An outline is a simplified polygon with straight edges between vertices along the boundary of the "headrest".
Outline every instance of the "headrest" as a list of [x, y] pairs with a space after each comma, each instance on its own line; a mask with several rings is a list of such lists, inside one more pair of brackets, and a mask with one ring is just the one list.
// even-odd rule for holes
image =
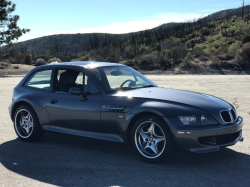
[[74, 84], [74, 80], [73, 75], [69, 72], [63, 72], [60, 76], [59, 84], [70, 85]]

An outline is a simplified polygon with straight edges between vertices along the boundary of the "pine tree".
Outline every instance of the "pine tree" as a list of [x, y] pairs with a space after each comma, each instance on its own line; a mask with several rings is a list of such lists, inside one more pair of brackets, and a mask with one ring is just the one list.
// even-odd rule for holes
[[16, 5], [11, 2], [12, 1], [0, 0], [0, 46], [4, 44], [10, 45], [11, 44], [21, 36], [27, 32], [31, 31], [28, 29], [20, 29], [17, 25], [18, 19], [19, 21], [19, 16], [17, 15], [11, 15], [11, 13], [15, 10], [16, 6]]

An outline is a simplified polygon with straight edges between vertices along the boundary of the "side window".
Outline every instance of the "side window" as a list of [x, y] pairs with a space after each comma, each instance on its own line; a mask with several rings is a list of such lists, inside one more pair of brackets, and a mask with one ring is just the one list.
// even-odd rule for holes
[[83, 87], [83, 73], [79, 71], [74, 70], [60, 69], [61, 70], [57, 70], [57, 74], [56, 79], [54, 85], [55, 83], [55, 91], [60, 92], [69, 92], [69, 89], [73, 87], [78, 87], [82, 89]]
[[36, 88], [49, 91], [51, 90], [51, 78], [52, 70], [45, 70], [36, 72], [25, 82], [24, 86]]
[[77, 77], [75, 81], [75, 84], [80, 85], [82, 86], [83, 84], [83, 74], [84, 73], [80, 72]]
[[93, 83], [88, 77], [88, 76], [85, 75], [84, 83], [85, 93], [88, 92], [92, 95], [101, 95], [101, 93]]

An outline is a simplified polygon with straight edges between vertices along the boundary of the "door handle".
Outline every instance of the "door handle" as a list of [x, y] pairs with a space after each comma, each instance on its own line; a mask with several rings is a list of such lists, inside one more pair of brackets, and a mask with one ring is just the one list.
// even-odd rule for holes
[[54, 99], [49, 100], [49, 102], [53, 104], [54, 104], [58, 102], [58, 100]]

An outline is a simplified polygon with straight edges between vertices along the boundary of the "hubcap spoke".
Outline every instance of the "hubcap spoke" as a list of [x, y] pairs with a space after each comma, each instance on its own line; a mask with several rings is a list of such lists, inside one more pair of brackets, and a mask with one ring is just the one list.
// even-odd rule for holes
[[158, 154], [157, 145], [156, 147], [154, 143], [151, 143], [151, 146], [149, 143], [149, 148], [157, 155]]
[[31, 122], [31, 114], [29, 114], [25, 117], [27, 121]]
[[153, 122], [148, 130], [148, 133], [153, 136], [154, 134], [155, 136], [155, 124]]
[[164, 141], [166, 139], [162, 136], [160, 136], [154, 139], [155, 143], [156, 147], [157, 146], [159, 142]]
[[23, 128], [26, 132], [28, 135], [29, 133], [29, 126], [25, 125]]
[[22, 115], [20, 121], [22, 127], [25, 123], [26, 121], [26, 120], [24, 116], [23, 117]]
[[145, 133], [146, 132], [143, 132], [142, 130], [139, 132], [141, 137], [142, 137], [144, 142], [147, 142], [149, 138]]
[[147, 142], [145, 142], [142, 147], [141, 150], [141, 151], [145, 153], [147, 148], [149, 147], [149, 143]]

